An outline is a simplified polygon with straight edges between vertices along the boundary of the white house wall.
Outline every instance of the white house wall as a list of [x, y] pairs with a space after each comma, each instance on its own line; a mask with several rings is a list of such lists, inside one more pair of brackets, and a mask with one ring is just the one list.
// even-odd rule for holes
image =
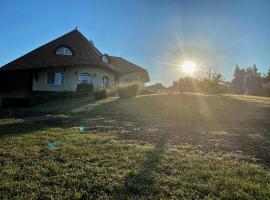
[[33, 80], [33, 91], [47, 91], [62, 92], [67, 91], [71, 92], [72, 91], [76, 91], [77, 87], [78, 79], [80, 73], [88, 73], [92, 75], [92, 82], [94, 86], [94, 89], [98, 89], [98, 88], [102, 87], [102, 77], [107, 76], [109, 79], [109, 88], [111, 89], [113, 88], [115, 83], [115, 79], [114, 75], [106, 70], [96, 67], [67, 67], [63, 69], [64, 75], [64, 81], [63, 85], [60, 86], [56, 85], [48, 85], [47, 82], [47, 72], [51, 70], [52, 69], [44, 69], [38, 72], [38, 81], [36, 81], [34, 77]]

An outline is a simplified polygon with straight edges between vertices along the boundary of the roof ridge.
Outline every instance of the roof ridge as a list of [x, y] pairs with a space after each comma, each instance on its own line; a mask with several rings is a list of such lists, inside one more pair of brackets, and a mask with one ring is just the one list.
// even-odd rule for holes
[[76, 29], [75, 29], [82, 37], [85, 41], [91, 45], [91, 47], [93, 47], [97, 52], [98, 53], [102, 55], [103, 53], [96, 48], [94, 44], [89, 41], [81, 32]]

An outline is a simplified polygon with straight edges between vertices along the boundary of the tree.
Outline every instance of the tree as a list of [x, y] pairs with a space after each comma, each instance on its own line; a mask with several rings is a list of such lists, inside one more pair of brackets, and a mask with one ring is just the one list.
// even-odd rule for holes
[[218, 83], [218, 84], [223, 82], [223, 79], [221, 74], [219, 73], [213, 73], [211, 79], [213, 82]]
[[269, 67], [267, 74], [263, 76], [263, 82], [266, 84], [270, 82], [270, 69]]
[[244, 94], [257, 95], [261, 95], [262, 89], [262, 77], [260, 72], [258, 72], [258, 70], [255, 64], [251, 67], [246, 68], [248, 69], [240, 69], [237, 64], [235, 69], [234, 76], [234, 77], [232, 81], [232, 92], [234, 92], [238, 94]]
[[245, 75], [245, 69], [240, 69], [238, 65], [236, 65], [236, 66], [233, 77], [234, 77], [232, 81], [232, 92], [239, 94], [243, 94], [245, 91], [244, 83]]
[[262, 78], [261, 73], [259, 73], [257, 68], [255, 64], [254, 65], [253, 67], [249, 67], [247, 68], [245, 73], [244, 82], [245, 94], [256, 95], [261, 95], [262, 89]]
[[173, 86], [176, 87], [177, 85], [177, 81], [175, 79], [173, 82]]

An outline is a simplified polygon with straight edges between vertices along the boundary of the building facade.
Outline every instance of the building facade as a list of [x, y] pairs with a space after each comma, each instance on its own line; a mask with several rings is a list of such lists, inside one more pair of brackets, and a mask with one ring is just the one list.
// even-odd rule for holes
[[46, 44], [7, 64], [0, 68], [0, 97], [8, 96], [19, 97], [31, 95], [36, 92], [76, 92], [79, 84], [84, 83], [93, 84], [94, 89], [103, 88], [113, 89], [118, 84], [133, 81], [139, 81], [143, 84], [149, 81], [148, 71], [120, 57], [116, 57], [101, 53], [94, 45], [93, 42], [89, 41], [76, 29]]

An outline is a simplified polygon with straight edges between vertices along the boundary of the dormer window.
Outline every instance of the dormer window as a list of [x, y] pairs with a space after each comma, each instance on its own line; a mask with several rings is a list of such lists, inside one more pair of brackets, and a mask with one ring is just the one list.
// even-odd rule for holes
[[109, 63], [108, 58], [106, 54], [105, 53], [102, 57], [102, 62], [108, 64]]
[[61, 47], [57, 49], [56, 52], [57, 55], [65, 55], [70, 56], [74, 54], [72, 52], [69, 48], [65, 47]]

